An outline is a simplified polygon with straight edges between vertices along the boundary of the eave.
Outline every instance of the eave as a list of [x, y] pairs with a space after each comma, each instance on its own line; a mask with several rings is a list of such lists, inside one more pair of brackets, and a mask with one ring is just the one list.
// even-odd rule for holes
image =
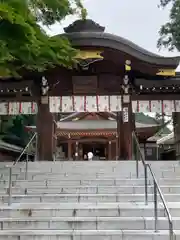
[[176, 69], [179, 64], [180, 60], [180, 56], [172, 57], [164, 57], [153, 53], [148, 51], [141, 47], [126, 39], [112, 34], [101, 32], [77, 32], [73, 33], [68, 33], [60, 35], [58, 36], [64, 36], [68, 38], [71, 42], [73, 46], [78, 48], [91, 46], [92, 47], [106, 48], [110, 48], [124, 53], [129, 55], [143, 62], [144, 62], [166, 68]]

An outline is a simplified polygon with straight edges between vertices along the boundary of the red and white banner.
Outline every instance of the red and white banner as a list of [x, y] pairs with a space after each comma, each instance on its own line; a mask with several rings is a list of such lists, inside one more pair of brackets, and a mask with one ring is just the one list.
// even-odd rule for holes
[[180, 100], [153, 100], [151, 101], [133, 101], [132, 104], [133, 112], [141, 112], [145, 113], [152, 112], [171, 114], [173, 112], [180, 112]]
[[[114, 112], [121, 111], [122, 107], [121, 96], [62, 96], [58, 97], [49, 97], [49, 104], [50, 112], [54, 113], [65, 112]], [[171, 114], [173, 112], [180, 112], [180, 100], [153, 100], [151, 101], [132, 101], [132, 106], [133, 112], [138, 113], [136, 112], [141, 112], [145, 113], [152, 112]], [[0, 115], [12, 115], [27, 114], [25, 115], [32, 114], [37, 114], [38, 111], [36, 102], [0, 102]]]
[[62, 96], [58, 97], [50, 97], [49, 102], [49, 104], [50, 112], [54, 113], [63, 112], [104, 112], [111, 111], [115, 112], [117, 111], [121, 111], [121, 104], [122, 106], [121, 100], [121, 96]]
[[34, 102], [0, 102], [0, 115], [14, 115], [27, 114], [25, 115], [37, 114], [37, 104]]
[[[122, 97], [120, 96], [61, 96], [59, 97], [50, 97], [49, 100], [49, 104], [50, 112], [54, 113], [63, 112], [105, 112], [109, 111], [110, 112], [114, 112], [121, 111], [122, 109]], [[145, 113], [152, 112], [162, 113], [163, 112], [167, 114], [174, 112], [180, 112], [180, 100], [147, 100], [145, 101], [132, 101], [132, 104], [133, 112], [141, 112]]]

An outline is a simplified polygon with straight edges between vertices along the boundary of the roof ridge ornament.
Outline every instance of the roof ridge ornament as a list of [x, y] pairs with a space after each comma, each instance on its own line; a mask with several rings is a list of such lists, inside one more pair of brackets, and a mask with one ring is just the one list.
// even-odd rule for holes
[[80, 19], [73, 22], [73, 23], [68, 26], [69, 27], [64, 28], [64, 32], [67, 33], [84, 32], [103, 32], [105, 31], [105, 27], [104, 27], [100, 25], [94, 21], [90, 19], [86, 19], [84, 20]]
[[159, 70], [156, 74], [156, 75], [161, 76], [170, 77], [171, 76], [172, 77], [176, 75], [176, 70], [174, 69], [159, 69]]
[[78, 64], [83, 70], [87, 70], [89, 69], [89, 65], [94, 63], [98, 61], [101, 61], [105, 58], [102, 55], [103, 51], [99, 50], [91, 50], [87, 51], [83, 50], [80, 50], [75, 58], [78, 60]]

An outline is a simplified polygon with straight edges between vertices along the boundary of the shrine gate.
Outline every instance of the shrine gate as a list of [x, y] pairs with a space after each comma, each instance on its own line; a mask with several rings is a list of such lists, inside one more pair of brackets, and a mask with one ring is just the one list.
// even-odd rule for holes
[[0, 114], [12, 115], [21, 114], [37, 114], [38, 154], [39, 160], [52, 160], [56, 144], [56, 123], [58, 113], [65, 112], [69, 113], [74, 112], [117, 112], [117, 123], [118, 153], [121, 159], [132, 159], [132, 133], [135, 129], [134, 113], [141, 112], [175, 113], [177, 120], [180, 112], [180, 76], [174, 72], [179, 63], [180, 57], [175, 57], [167, 58], [151, 53], [128, 41], [120, 37], [104, 32], [105, 28], [90, 20], [77, 20], [71, 25], [64, 29], [66, 33], [62, 35], [67, 37], [75, 48], [79, 49], [77, 56], [77, 62], [72, 69], [67, 69], [63, 67], [58, 67], [48, 70], [42, 74], [38, 73], [28, 74], [22, 78], [18, 79], [11, 78], [1, 79], [0, 84]]

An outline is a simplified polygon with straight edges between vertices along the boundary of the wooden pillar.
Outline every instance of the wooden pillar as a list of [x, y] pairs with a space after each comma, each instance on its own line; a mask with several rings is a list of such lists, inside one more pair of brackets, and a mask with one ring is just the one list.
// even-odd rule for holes
[[108, 160], [112, 160], [112, 156], [111, 147], [111, 141], [109, 141], [108, 144]]
[[72, 146], [71, 139], [68, 139], [68, 160], [71, 160], [72, 158]]
[[117, 112], [117, 141], [118, 147], [117, 151], [118, 153], [117, 157], [118, 155], [118, 160], [122, 160], [123, 158], [124, 157], [120, 154], [122, 154], [123, 140], [123, 134], [122, 136], [123, 132], [122, 117], [122, 112]]
[[79, 145], [78, 141], [76, 141], [75, 152], [75, 160], [78, 160], [79, 156]]
[[133, 131], [132, 124], [132, 120], [131, 122], [132, 116], [132, 108], [131, 104], [129, 104], [123, 103], [122, 109], [123, 121], [123, 125], [122, 132], [123, 130], [122, 136], [124, 136], [120, 139], [122, 139], [121, 145], [123, 145], [122, 149], [123, 153], [122, 154], [123, 158], [127, 160], [131, 160], [132, 158], [132, 129]]
[[107, 144], [105, 144], [104, 153], [106, 160], [108, 160], [107, 157]]
[[146, 142], [144, 142], [144, 157], [145, 161], [147, 157], [146, 150]]
[[39, 101], [38, 104], [37, 123], [37, 150], [38, 160], [41, 161], [51, 161], [53, 160], [54, 148], [54, 121], [53, 114], [49, 112], [49, 106], [48, 101], [42, 102], [43, 101]]
[[121, 141], [121, 148], [123, 152], [121, 154], [124, 160], [131, 160], [132, 158], [132, 139], [133, 123], [132, 118], [133, 120], [132, 104], [131, 97], [131, 93], [129, 92], [131, 75], [131, 63], [128, 59], [125, 64], [125, 73], [123, 81], [122, 90], [123, 88], [122, 105], [122, 123], [121, 136], [122, 134]]
[[176, 159], [179, 160], [180, 160], [180, 112], [175, 112], [172, 114], [173, 120], [174, 136], [174, 142], [176, 154]]
[[56, 153], [57, 149], [57, 117], [54, 113], [53, 118], [53, 139], [54, 137], [53, 142], [53, 152]]
[[115, 142], [116, 146], [116, 159], [114, 160], [118, 160], [119, 158], [119, 153], [118, 140], [118, 136], [117, 136], [115, 141], [117, 142]]

